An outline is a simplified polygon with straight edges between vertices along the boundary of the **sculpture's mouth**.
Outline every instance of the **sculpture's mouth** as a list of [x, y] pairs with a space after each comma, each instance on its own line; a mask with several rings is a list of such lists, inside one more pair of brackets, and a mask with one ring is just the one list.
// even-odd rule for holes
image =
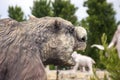
[[86, 42], [79, 42], [79, 44], [77, 44], [77, 45], [74, 49], [74, 51], [79, 50], [85, 50], [86, 48]]

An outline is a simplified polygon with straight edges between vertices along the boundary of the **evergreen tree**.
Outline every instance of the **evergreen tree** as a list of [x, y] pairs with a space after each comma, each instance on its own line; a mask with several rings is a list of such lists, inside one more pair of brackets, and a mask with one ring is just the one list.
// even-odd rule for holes
[[25, 19], [24, 18], [24, 14], [21, 8], [17, 6], [13, 7], [14, 6], [9, 6], [8, 13], [10, 14], [8, 16], [13, 19], [17, 20], [18, 21], [24, 21]]
[[32, 16], [33, 15], [39, 18], [42, 17], [48, 16], [52, 16], [52, 10], [50, 5], [51, 1], [49, 0], [50, 1], [46, 0], [35, 0], [33, 4], [33, 7], [31, 8], [32, 12]]
[[75, 13], [77, 9], [77, 7], [76, 7], [72, 4], [71, 4], [70, 0], [54, 0], [56, 1], [52, 2], [53, 10], [53, 16], [57, 17], [55, 16], [60, 17], [61, 17], [67, 20], [72, 22], [74, 25], [77, 21], [77, 18], [75, 14]]
[[114, 33], [116, 29], [117, 24], [116, 26], [115, 16], [115, 12], [112, 7], [112, 4], [106, 2], [106, 0], [86, 0], [88, 1], [84, 2], [84, 6], [87, 7], [88, 7], [88, 8], [87, 12], [89, 16], [86, 19], [86, 23], [89, 30], [88, 37], [87, 49], [86, 50], [87, 55], [88, 55], [95, 59], [97, 61], [95, 62], [99, 64], [99, 57], [98, 50], [90, 48], [91, 45], [94, 44], [101, 44], [101, 39], [100, 39], [103, 33], [105, 33], [108, 37], [107, 42], [108, 44], [111, 40]]

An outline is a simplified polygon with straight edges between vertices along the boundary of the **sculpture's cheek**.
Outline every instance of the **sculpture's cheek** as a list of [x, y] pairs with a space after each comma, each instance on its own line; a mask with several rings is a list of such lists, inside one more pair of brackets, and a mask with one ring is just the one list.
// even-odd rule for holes
[[86, 42], [77, 42], [76, 41], [74, 50], [85, 50], [86, 48]]

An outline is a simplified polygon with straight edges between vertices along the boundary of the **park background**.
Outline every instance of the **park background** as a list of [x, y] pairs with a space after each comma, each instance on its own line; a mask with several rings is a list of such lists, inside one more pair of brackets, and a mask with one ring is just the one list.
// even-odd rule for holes
[[[111, 75], [113, 80], [120, 80], [119, 73], [120, 75], [120, 61], [117, 55], [116, 49], [114, 48], [110, 50], [107, 50], [105, 47], [105, 51], [101, 51], [95, 48], [93, 48], [89, 47], [93, 44], [100, 44], [106, 47], [110, 42], [111, 41], [115, 31], [120, 23], [120, 0], [22, 0], [1, 0], [0, 3], [0, 17], [1, 19], [10, 17], [20, 22], [29, 19], [28, 15], [33, 15], [39, 18], [47, 16], [56, 17], [61, 17], [69, 21], [76, 26], [80, 26], [85, 27], [88, 33], [87, 47], [85, 51], [78, 51], [78, 53], [86, 55], [92, 57], [96, 62], [96, 63], [95, 67], [100, 69], [103, 70], [107, 70]], [[107, 52], [109, 55], [109, 57], [107, 57], [103, 54]]]

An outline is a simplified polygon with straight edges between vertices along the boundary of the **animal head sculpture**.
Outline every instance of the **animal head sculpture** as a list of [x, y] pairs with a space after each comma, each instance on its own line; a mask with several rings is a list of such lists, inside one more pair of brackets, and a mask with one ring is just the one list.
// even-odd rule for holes
[[[53, 18], [47, 17], [46, 18], [42, 18], [43, 20], [44, 21], [37, 25], [44, 26], [37, 32], [39, 32], [38, 37], [40, 38], [36, 38], [36, 41], [40, 50], [39, 50], [41, 54], [40, 53], [41, 57], [41, 58], [44, 64], [50, 64], [61, 65], [65, 65], [74, 64], [74, 62], [71, 57], [71, 53], [72, 54], [74, 50], [84, 50], [86, 47], [86, 42], [87, 34], [86, 30], [82, 27], [76, 27], [74, 26], [69, 22], [61, 18], [55, 17], [57, 18]], [[40, 21], [42, 21], [41, 19]]]
[[[47, 64], [64, 65], [69, 65], [73, 63], [75, 63], [74, 62], [71, 57], [71, 54], [76, 50], [84, 50], [86, 47], [86, 40], [87, 34], [86, 30], [82, 27], [77, 27], [73, 26], [70, 22], [58, 17], [50, 17], [36, 18], [34, 17], [27, 21], [21, 22], [20, 23], [12, 20], [9, 20], [9, 25], [5, 26], [4, 22], [5, 23], [6, 23], [5, 20], [2, 20], [1, 23], [4, 24], [4, 28], [3, 26], [2, 28], [0, 24], [0, 30], [2, 30], [0, 33], [2, 36], [0, 45], [1, 45], [0, 49], [3, 53], [4, 48], [8, 47], [9, 48], [6, 52], [7, 54], [11, 54], [12, 49], [14, 52], [14, 54], [22, 54], [20, 53], [26, 51], [30, 50], [28, 51], [35, 54], [31, 54], [34, 55], [38, 54], [40, 57], [40, 58], [45, 65]], [[18, 50], [15, 53], [14, 49]], [[3, 43], [5, 44], [2, 44]], [[8, 44], [10, 45], [7, 45]]]

